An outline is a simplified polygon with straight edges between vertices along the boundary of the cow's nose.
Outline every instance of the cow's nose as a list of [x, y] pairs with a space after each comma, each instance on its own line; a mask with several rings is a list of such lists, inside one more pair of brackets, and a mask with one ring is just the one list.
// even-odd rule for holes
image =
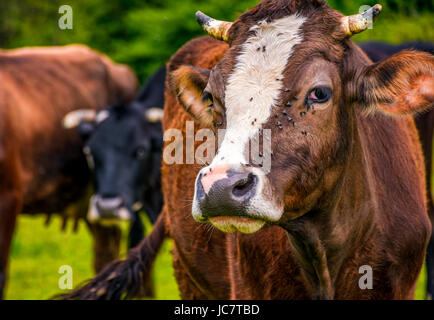
[[253, 190], [255, 189], [257, 182], [257, 176], [252, 173], [242, 173], [234, 176], [234, 179], [230, 178], [229, 181], [233, 182], [231, 187], [232, 191], [231, 195], [234, 200], [241, 202], [250, 199], [253, 194]]
[[203, 213], [208, 216], [236, 215], [245, 214], [244, 210], [250, 200], [254, 195], [256, 191], [256, 186], [258, 182], [258, 177], [253, 173], [249, 171], [245, 172], [239, 172], [223, 168], [215, 168], [211, 172], [201, 175], [198, 180], [196, 191], [196, 197]]

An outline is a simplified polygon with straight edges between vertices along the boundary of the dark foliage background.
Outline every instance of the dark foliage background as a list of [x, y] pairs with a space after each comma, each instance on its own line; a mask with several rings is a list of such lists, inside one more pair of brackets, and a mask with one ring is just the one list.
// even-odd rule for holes
[[[24, 46], [62, 45], [72, 43], [84, 43], [108, 55], [115, 60], [132, 66], [142, 82], [161, 65], [166, 62], [175, 51], [191, 38], [203, 34], [194, 18], [195, 10], [201, 10], [217, 19], [233, 20], [241, 13], [256, 4], [257, 0], [210, 0], [204, 1], [192, 0], [61, 0], [0, 0], [0, 48], [14, 48]], [[373, 29], [355, 37], [356, 41], [378, 40], [394, 43], [410, 40], [434, 41], [434, 0], [378, 0], [383, 6], [383, 12]], [[357, 14], [361, 5], [374, 5], [377, 0], [328, 0], [328, 4], [346, 14]], [[58, 28], [59, 6], [67, 4], [73, 8], [74, 18], [74, 29], [63, 31]]]

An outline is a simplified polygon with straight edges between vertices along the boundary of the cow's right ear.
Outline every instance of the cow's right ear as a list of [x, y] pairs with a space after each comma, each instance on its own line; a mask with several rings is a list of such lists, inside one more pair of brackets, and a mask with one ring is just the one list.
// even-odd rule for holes
[[211, 127], [213, 123], [213, 115], [209, 108], [209, 103], [203, 99], [203, 92], [207, 85], [210, 74], [210, 70], [197, 68], [190, 65], [184, 65], [169, 74], [169, 84], [171, 89], [177, 96], [178, 100], [185, 110], [202, 125], [206, 127]]
[[403, 51], [383, 61], [366, 67], [361, 74], [356, 84], [357, 90], [357, 99], [362, 102], [367, 113], [378, 111], [388, 115], [397, 116], [407, 116], [424, 112], [432, 108], [434, 103], [434, 56], [428, 53], [413, 51]]

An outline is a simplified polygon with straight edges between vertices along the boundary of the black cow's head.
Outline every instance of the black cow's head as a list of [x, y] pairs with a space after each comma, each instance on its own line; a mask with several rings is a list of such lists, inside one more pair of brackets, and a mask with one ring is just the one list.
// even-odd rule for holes
[[133, 213], [140, 211], [146, 202], [145, 195], [154, 188], [159, 188], [161, 152], [162, 144], [161, 121], [163, 110], [158, 108], [144, 108], [138, 101], [127, 105], [120, 105], [107, 108], [99, 112], [91, 110], [78, 110], [67, 115], [64, 119], [64, 127], [69, 128], [76, 128], [85, 142], [83, 150], [93, 174], [95, 192], [90, 201], [88, 220], [93, 223], [98, 222], [115, 222], [121, 220], [131, 220]]

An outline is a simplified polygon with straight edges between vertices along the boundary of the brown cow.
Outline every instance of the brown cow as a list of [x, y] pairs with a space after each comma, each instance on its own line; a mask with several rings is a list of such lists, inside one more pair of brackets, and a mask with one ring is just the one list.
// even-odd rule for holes
[[[409, 299], [413, 297], [416, 282], [422, 266], [431, 229], [427, 214], [424, 165], [419, 138], [411, 115], [429, 109], [434, 102], [434, 60], [426, 53], [402, 52], [376, 65], [349, 39], [352, 34], [368, 29], [368, 15], [377, 16], [382, 8], [377, 5], [365, 14], [345, 17], [319, 0], [265, 0], [232, 23], [220, 22], [199, 13], [198, 20], [212, 36], [228, 42], [229, 46], [208, 38], [194, 40], [182, 48], [171, 60], [163, 125], [165, 130], [177, 128], [185, 134], [185, 122], [194, 118], [201, 128], [226, 129], [223, 140], [209, 166], [164, 163], [162, 170], [165, 206], [155, 231], [123, 262], [114, 263], [83, 288], [67, 296], [71, 298], [119, 298], [129, 296], [137, 290], [141, 273], [146, 273], [165, 230], [174, 240], [174, 268], [183, 299], [307, 299]], [[271, 131], [271, 167], [268, 172], [266, 162], [256, 163], [246, 153], [257, 135], [267, 137], [266, 130]], [[184, 202], [193, 198], [192, 213], [195, 221], [209, 223], [225, 233], [195, 224]], [[361, 276], [372, 271], [372, 286]], [[263, 148], [267, 143], [265, 137], [261, 142]]]
[[[84, 197], [89, 181], [86, 161], [81, 149], [82, 143], [76, 132], [69, 132], [62, 127], [62, 118], [70, 111], [81, 108], [98, 109], [133, 98], [137, 87], [135, 75], [126, 67], [115, 64], [105, 57], [83, 46], [76, 46], [22, 49], [0, 51], [0, 247], [0, 299], [5, 285], [7, 263], [16, 217], [19, 212], [34, 214], [38, 213], [81, 212], [86, 212], [86, 207], [70, 206]], [[95, 230], [95, 234], [105, 241], [107, 237]], [[100, 251], [100, 246], [96, 240], [96, 251]], [[84, 198], [83, 205], [88, 201]], [[105, 251], [109, 250], [105, 244]]]
[[[432, 176], [432, 152], [434, 120], [434, 109], [429, 110], [431, 111], [415, 115], [415, 122], [420, 136], [425, 162], [428, 203], [427, 202], [428, 211], [432, 226], [434, 226], [434, 208], [432, 194], [431, 178]], [[360, 46], [373, 62], [378, 62], [388, 58], [390, 56], [404, 50], [413, 50], [422, 51], [434, 54], [434, 44], [425, 42], [406, 42], [399, 45], [394, 45], [378, 42], [368, 42], [360, 45]], [[434, 295], [434, 233], [432, 232], [427, 251], [426, 265], [427, 273], [427, 299], [431, 299]]]

